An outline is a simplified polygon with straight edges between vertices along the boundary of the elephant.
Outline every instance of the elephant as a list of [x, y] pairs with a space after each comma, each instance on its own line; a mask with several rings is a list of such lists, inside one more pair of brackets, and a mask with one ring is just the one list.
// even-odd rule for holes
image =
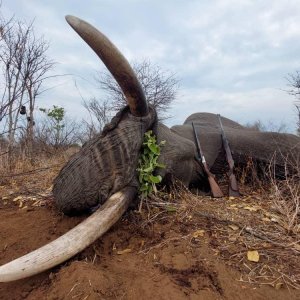
[[[149, 106], [141, 86], [134, 72], [125, 58], [106, 36], [91, 25], [81, 19], [71, 16], [65, 17], [69, 24], [95, 52], [103, 62], [119, 84], [128, 103], [97, 136], [83, 146], [62, 169], [54, 181], [53, 194], [57, 208], [66, 214], [82, 213], [100, 204], [99, 208], [83, 222], [56, 240], [28, 254], [0, 267], [0, 282], [11, 281], [34, 275], [61, 263], [78, 253], [104, 234], [122, 215], [136, 196], [138, 187], [137, 174], [136, 169], [145, 131], [151, 130], [156, 134], [158, 142], [165, 141], [159, 159], [166, 167], [157, 171], [167, 183], [169, 178], [175, 178], [181, 181], [186, 186], [201, 184], [205, 177], [195, 158], [197, 154], [191, 124], [195, 124], [208, 163], [216, 173], [220, 172], [224, 163], [220, 130], [216, 115], [209, 113], [197, 113], [188, 117], [184, 124], [170, 128], [159, 122], [154, 108]], [[244, 165], [248, 154], [261, 163], [268, 163], [277, 150], [281, 155], [276, 162], [279, 171], [284, 167], [285, 157], [291, 154], [300, 154], [300, 138], [288, 134], [262, 133], [254, 131], [226, 118], [222, 117], [222, 121], [235, 159], [239, 164]]]
[[[244, 126], [225, 117], [221, 117], [226, 137], [229, 143], [233, 158], [237, 167], [243, 169], [246, 165], [250, 158], [263, 173], [271, 163], [275, 169], [275, 175], [279, 178], [284, 178], [288, 168], [291, 174], [294, 168], [299, 165], [300, 157], [300, 138], [293, 134], [273, 132], [261, 132]], [[201, 138], [202, 149], [205, 154], [205, 158], [213, 173], [218, 174], [224, 173], [224, 166], [226, 166], [226, 156], [223, 148], [219, 122], [217, 114], [207, 113], [194, 113], [187, 118], [183, 125], [172, 126], [171, 130], [180, 136], [185, 138], [193, 142], [194, 138], [191, 124], [194, 123], [197, 134]], [[197, 180], [197, 178], [192, 178], [191, 181]]]

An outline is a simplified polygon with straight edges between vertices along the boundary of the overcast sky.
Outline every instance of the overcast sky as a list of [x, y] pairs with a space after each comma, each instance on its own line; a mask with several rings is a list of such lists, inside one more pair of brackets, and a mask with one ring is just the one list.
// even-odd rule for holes
[[93, 77], [96, 71], [103, 70], [104, 66], [94, 54], [65, 21], [64, 16], [68, 14], [74, 15], [89, 22], [107, 35], [126, 57], [130, 61], [140, 61], [146, 59], [166, 70], [174, 72], [180, 80], [180, 87], [177, 99], [170, 112], [173, 117], [166, 121], [167, 125], [181, 124], [192, 112], [208, 112], [219, 113], [242, 123], [253, 122], [258, 119], [277, 124], [286, 123], [291, 131], [295, 130], [296, 116], [293, 106], [294, 98], [284, 91], [288, 89], [286, 76], [300, 69], [300, 9], [299, 0], [260, 0], [222, 0], [218, 1], [208, 0], [195, 1], [181, 0], [90, 0], [82, 1], [42, 0], [3, 0], [1, 11], [6, 18], [14, 14], [17, 19], [29, 21], [34, 18], [36, 32], [45, 36], [50, 42], [49, 56], [57, 63], [54, 71], [57, 75], [67, 73], [73, 75], [57, 79], [50, 84], [56, 87], [44, 94], [39, 105], [43, 107], [50, 107], [54, 104], [64, 106], [71, 116], [76, 116], [78, 120], [85, 116], [82, 105], [82, 97], [87, 99], [100, 93], [94, 86]]

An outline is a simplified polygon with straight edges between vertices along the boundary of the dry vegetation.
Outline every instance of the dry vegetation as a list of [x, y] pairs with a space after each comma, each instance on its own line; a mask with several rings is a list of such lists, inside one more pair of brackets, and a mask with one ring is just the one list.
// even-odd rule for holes
[[270, 176], [270, 182], [271, 187], [270, 196], [275, 210], [283, 216], [281, 225], [286, 229], [287, 233], [292, 235], [294, 234], [299, 237], [300, 233], [300, 224], [299, 220], [300, 212], [300, 183], [299, 185], [300, 177], [300, 168], [299, 164], [294, 165], [292, 172], [287, 168], [288, 162], [286, 162], [285, 173], [289, 175], [282, 180], [275, 180], [274, 176]]
[[[246, 186], [242, 187], [243, 196], [239, 198], [213, 200], [206, 196], [197, 196], [182, 187], [178, 189], [178, 187], [168, 194], [163, 194], [158, 197], [152, 197], [147, 203], [147, 222], [153, 222], [169, 218], [172, 211], [175, 222], [179, 220], [190, 220], [192, 225], [190, 231], [185, 235], [174, 237], [152, 247], [154, 248], [161, 247], [175, 239], [187, 239], [190, 243], [195, 244], [203, 242], [203, 236], [208, 235], [214, 238], [209, 242], [217, 256], [225, 260], [228, 265], [238, 269], [242, 274], [238, 281], [262, 285], [270, 285], [278, 289], [284, 285], [289, 288], [300, 289], [300, 272], [298, 259], [300, 252], [300, 239], [299, 214], [297, 215], [299, 208], [299, 184], [288, 179], [289, 187], [298, 191], [292, 197], [288, 194], [283, 195], [287, 185], [284, 181], [280, 182], [272, 181], [271, 185], [264, 185], [264, 189], [255, 189]], [[253, 262], [248, 251], [253, 251], [259, 261]], [[193, 230], [196, 224], [200, 224], [200, 228]], [[291, 214], [293, 218], [293, 225], [291, 225]], [[290, 202], [298, 204], [292, 206]], [[151, 247], [145, 251], [151, 251]], [[281, 204], [280, 209], [277, 203]], [[277, 194], [272, 193], [276, 190]], [[279, 191], [281, 196], [278, 196]]]
[[[134, 251], [138, 255], [148, 257], [154, 257], [156, 267], [160, 268], [161, 272], [167, 272], [166, 266], [162, 263], [164, 255], [167, 256], [171, 246], [180, 244], [189, 249], [207, 247], [217, 261], [221, 261], [237, 272], [235, 281], [255, 287], [268, 285], [277, 290], [287, 290], [291, 293], [296, 290], [300, 289], [300, 267], [299, 260], [300, 248], [299, 203], [300, 192], [298, 179], [299, 172], [283, 180], [278, 181], [273, 178], [267, 183], [259, 181], [254, 175], [251, 183], [242, 184], [241, 189], [243, 196], [239, 198], [224, 198], [215, 200], [205, 195], [196, 195], [177, 183], [169, 192], [161, 191], [145, 200], [140, 214], [134, 211], [129, 212], [125, 218], [134, 226], [137, 239], [149, 234], [150, 238], [144, 238], [137, 246], [129, 245], [117, 249], [121, 255]], [[52, 207], [51, 188], [51, 182], [69, 155], [65, 152], [51, 156], [36, 158], [34, 166], [28, 161], [19, 159], [15, 161], [14, 168], [10, 173], [3, 168], [5, 159], [1, 159], [1, 191], [2, 199], [1, 208], [14, 207], [18, 210], [28, 211], [35, 206], [41, 206]], [[93, 262], [102, 255], [95, 245], [87, 253], [93, 252], [92, 256], [87, 255], [89, 261]], [[240, 183], [244, 182], [248, 176], [245, 171], [240, 177]], [[226, 192], [227, 185], [225, 180], [221, 187]], [[164, 233], [159, 234], [156, 229], [158, 225]], [[180, 282], [188, 288], [189, 283]], [[181, 280], [187, 280], [183, 273]], [[252, 168], [250, 161], [248, 171]], [[172, 268], [167, 271], [176, 272]]]

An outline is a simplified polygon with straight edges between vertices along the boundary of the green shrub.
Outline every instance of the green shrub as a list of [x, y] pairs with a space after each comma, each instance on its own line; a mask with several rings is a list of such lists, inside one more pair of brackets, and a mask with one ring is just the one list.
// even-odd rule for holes
[[156, 139], [156, 138], [151, 130], [145, 133], [142, 147], [140, 157], [138, 163], [138, 174], [140, 186], [139, 191], [142, 197], [146, 197], [154, 191], [156, 193], [156, 184], [160, 183], [163, 178], [159, 175], [153, 175], [154, 170], [157, 168], [165, 168], [165, 165], [158, 163], [157, 161], [160, 154], [161, 146], [165, 145], [165, 141], [161, 141], [158, 145]]

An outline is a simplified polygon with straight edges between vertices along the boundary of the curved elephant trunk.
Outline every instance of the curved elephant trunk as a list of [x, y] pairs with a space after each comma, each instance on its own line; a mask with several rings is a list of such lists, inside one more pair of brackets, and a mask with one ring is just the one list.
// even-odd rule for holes
[[128, 187], [113, 195], [107, 200], [105, 204], [92, 215], [84, 221], [62, 236], [46, 245], [32, 252], [6, 264], [0, 267], [0, 282], [8, 282], [28, 277], [40, 273], [53, 267], [65, 261], [83, 250], [106, 232], [111, 226], [117, 222], [122, 215], [127, 209], [130, 203], [136, 195], [136, 189], [132, 187]]
[[76, 17], [68, 15], [66, 19], [69, 24], [95, 52], [103, 62], [116, 80], [120, 86], [128, 102], [131, 112], [134, 116], [141, 117], [148, 114], [148, 107], [142, 87], [135, 74], [128, 62], [120, 52], [105, 35], [88, 23]]

